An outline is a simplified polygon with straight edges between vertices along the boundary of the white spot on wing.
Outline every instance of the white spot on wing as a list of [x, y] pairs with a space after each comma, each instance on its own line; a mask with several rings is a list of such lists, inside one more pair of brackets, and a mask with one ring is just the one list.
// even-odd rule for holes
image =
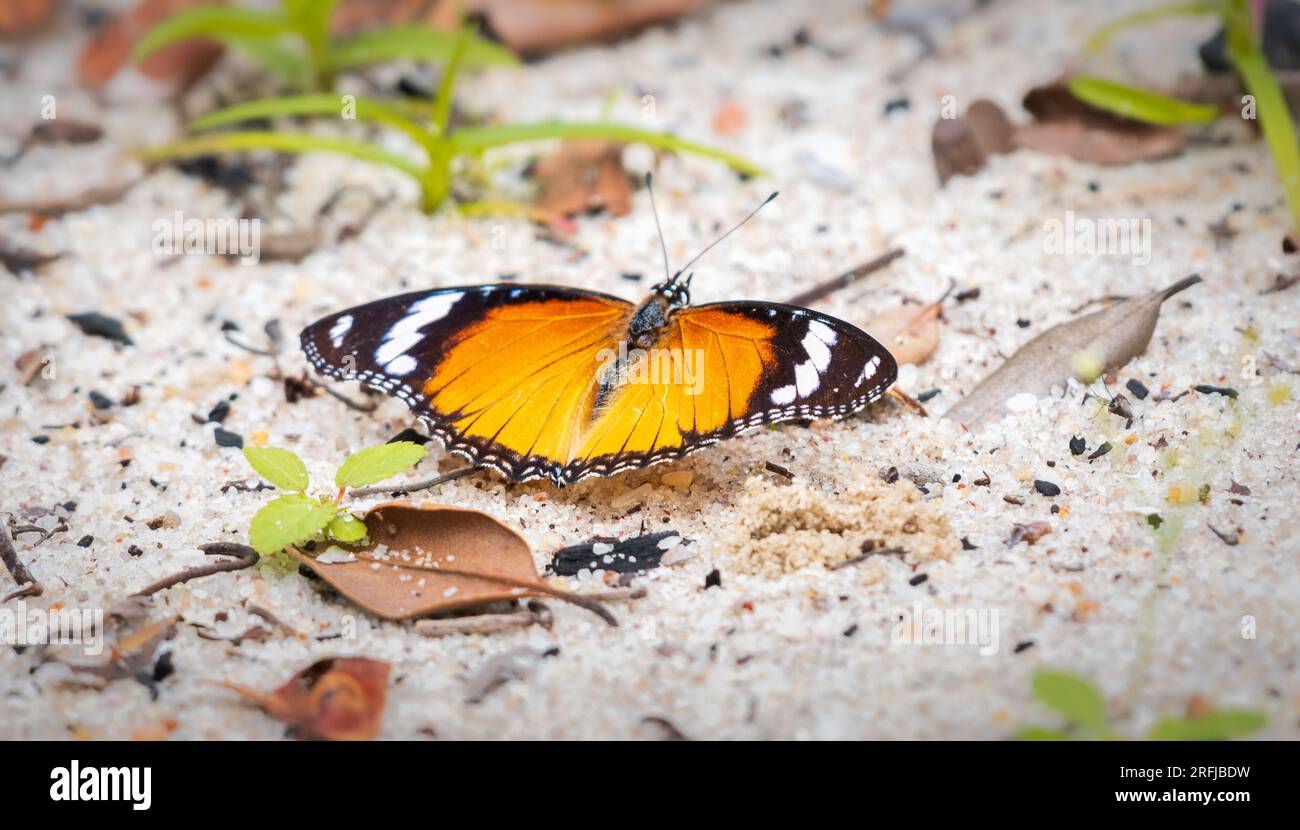
[[387, 371], [393, 371], [389, 364], [404, 356], [423, 339], [419, 333], [421, 328], [444, 317], [450, 309], [462, 296], [459, 292], [437, 294], [420, 300], [412, 304], [405, 315], [389, 329], [375, 354], [375, 361], [384, 366]]
[[809, 323], [809, 333], [828, 346], [832, 346], [836, 343], [838, 338], [836, 332], [829, 326], [819, 320], [815, 320]]
[[818, 373], [825, 371], [830, 362], [831, 354], [826, 342], [818, 337], [812, 329], [812, 325], [822, 325], [819, 323], [812, 323], [809, 332], [802, 341], [802, 345], [810, 360]]
[[408, 374], [417, 367], [417, 361], [408, 354], [401, 354], [385, 365], [385, 368], [388, 373], [396, 376], [403, 376]]
[[814, 365], [812, 359], [795, 367], [795, 384], [799, 397], [807, 397], [817, 390], [820, 382], [820, 377]]
[[770, 397], [773, 404], [780, 406], [792, 403], [796, 396], [796, 389], [794, 385], [787, 385], [776, 389], [771, 393]]
[[340, 348], [343, 338], [351, 328], [354, 319], [351, 313], [340, 317], [330, 329], [329, 332], [331, 343], [334, 348]]

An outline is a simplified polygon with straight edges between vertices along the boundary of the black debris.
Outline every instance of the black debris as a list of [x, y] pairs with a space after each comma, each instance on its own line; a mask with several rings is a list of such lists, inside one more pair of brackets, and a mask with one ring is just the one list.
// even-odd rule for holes
[[114, 401], [98, 391], [93, 390], [89, 392], [89, 399], [93, 407], [97, 410], [106, 410], [114, 407]]
[[1199, 384], [1194, 387], [1195, 391], [1202, 394], [1217, 394], [1226, 396], [1235, 399], [1238, 397], [1238, 393], [1235, 389], [1227, 387], [1221, 387], [1205, 384]]
[[1034, 646], [1034, 641], [1030, 640], [1025, 640], [1016, 644], [1013, 650], [1016, 653], [1020, 653]]
[[1031, 326], [1032, 322], [1027, 319], [1021, 318], [1016, 320], [1016, 325], [1021, 328], [1027, 328]]
[[237, 448], [242, 449], [244, 445], [244, 441], [241, 435], [218, 427], [214, 432], [214, 437], [218, 446], [232, 448]]
[[1131, 405], [1126, 396], [1116, 393], [1109, 403], [1107, 408], [1111, 413], [1119, 416], [1131, 421], [1134, 415]]
[[131, 556], [136, 557], [142, 556], [144, 552], [142, 548], [137, 545], [132, 545], [128, 547], [127, 553]]
[[1088, 456], [1088, 460], [1095, 460], [1105, 455], [1113, 448], [1111, 442], [1103, 442], [1095, 451]]
[[976, 288], [968, 289], [961, 291], [954, 295], [954, 300], [959, 303], [963, 303], [972, 300], [978, 299], [981, 294], [981, 289], [977, 287]]
[[86, 335], [100, 337], [126, 345], [133, 345], [133, 341], [126, 332], [124, 326], [120, 320], [95, 312], [76, 313], [66, 317]]
[[1144, 400], [1149, 394], [1149, 389], [1138, 380], [1134, 378], [1129, 380], [1126, 384], [1126, 388], [1139, 400]]
[[409, 427], [389, 439], [386, 443], [409, 442], [421, 445], [428, 443], [430, 438], [417, 430]]
[[175, 668], [172, 657], [172, 651], [165, 651], [159, 657], [153, 668], [152, 677], [153, 682], [157, 683], [164, 680], [175, 672]]
[[914, 576], [909, 579], [909, 584], [912, 586], [918, 586], [928, 581], [928, 574], [922, 573]]
[[962, 548], [964, 551], [975, 550], [979, 548], [972, 543], [971, 543], [967, 537], [962, 537], [961, 540]]
[[48, 443], [50, 439], [48, 435], [38, 435], [31, 438], [32, 442], [38, 445], [44, 445]]
[[222, 423], [229, 414], [231, 409], [230, 405], [228, 400], [223, 399], [216, 404], [210, 411], [207, 416], [207, 422], [216, 423]]
[[884, 106], [884, 114], [889, 115], [896, 111], [906, 111], [910, 109], [910, 99], [904, 95], [887, 101]]
[[705, 590], [715, 587], [721, 587], [722, 581], [720, 571], [715, 568], [706, 576], [704, 586]]
[[847, 637], [851, 637], [857, 632], [859, 628], [857, 623], [851, 625], [843, 631], [843, 636]]
[[92, 535], [85, 535], [76, 543], [78, 547], [86, 548], [93, 544], [94, 538]]
[[1034, 489], [1041, 495], [1049, 497], [1054, 497], [1060, 495], [1061, 489], [1057, 484], [1043, 480], [1034, 480]]
[[1069, 447], [1072, 454], [1076, 456], [1081, 455], [1086, 449], [1086, 440], [1080, 436], [1073, 436], [1069, 442]]
[[936, 388], [937, 389], [931, 389], [920, 393], [917, 397], [918, 402], [925, 403], [941, 394], [941, 390]]

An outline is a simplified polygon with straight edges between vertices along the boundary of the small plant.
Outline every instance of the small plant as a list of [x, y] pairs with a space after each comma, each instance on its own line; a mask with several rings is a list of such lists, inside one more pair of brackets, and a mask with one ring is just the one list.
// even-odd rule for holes
[[[370, 122], [401, 132], [422, 149], [425, 159], [419, 162], [359, 139], [267, 130], [227, 132], [183, 139], [138, 152], [141, 159], [152, 160], [262, 149], [288, 153], [333, 152], [394, 168], [413, 178], [420, 186], [422, 208], [431, 213], [441, 206], [451, 192], [454, 164], [460, 159], [475, 159], [488, 149], [515, 143], [551, 139], [601, 139], [625, 142], [640, 142], [659, 149], [688, 152], [724, 162], [744, 175], [762, 175], [763, 169], [736, 155], [663, 133], [611, 122], [562, 122], [450, 127], [455, 79], [472, 42], [467, 28], [457, 41], [432, 104], [426, 112], [428, 123], [397, 105], [358, 96], [318, 93], [272, 98], [232, 106], [204, 115], [189, 126], [196, 131], [251, 120], [282, 116], [330, 115]], [[494, 212], [509, 206], [488, 203], [472, 203], [460, 206], [464, 212]]]
[[[199, 37], [218, 40], [244, 52], [262, 67], [282, 77], [297, 90], [313, 87], [322, 91], [332, 88], [336, 72], [379, 62], [404, 59], [442, 64], [450, 58], [458, 41], [457, 33], [440, 31], [413, 24], [375, 28], [339, 41], [332, 37], [328, 23], [337, 0], [282, 0], [280, 12], [215, 5], [200, 5], [186, 8], [160, 22], [139, 41], [133, 57], [138, 61], [176, 42]], [[514, 64], [518, 62], [510, 51], [490, 41], [471, 36], [465, 50], [464, 63], [475, 66]]]
[[250, 527], [250, 545], [263, 555], [276, 553], [289, 546], [320, 539], [344, 545], [355, 545], [365, 541], [367, 530], [365, 523], [344, 505], [346, 489], [371, 485], [409, 469], [428, 454], [424, 448], [412, 442], [395, 442], [360, 450], [346, 459], [335, 474], [336, 495], [313, 497], [306, 493], [310, 483], [305, 463], [288, 449], [245, 447], [243, 452], [250, 465], [267, 482], [287, 493], [266, 504], [253, 517]]
[[[1025, 727], [1017, 733], [1017, 739], [1040, 741], [1069, 740], [1079, 737], [1107, 740], [1123, 739], [1109, 726], [1102, 694], [1094, 685], [1072, 673], [1046, 669], [1035, 672], [1033, 679], [1033, 691], [1036, 698], [1067, 720], [1067, 728]], [[1227, 740], [1252, 734], [1267, 725], [1267, 718], [1261, 711], [1241, 709], [1223, 709], [1196, 716], [1162, 718], [1147, 734], [1149, 740], [1187, 740], [1192, 741]]]
[[[1225, 29], [1228, 56], [1254, 103], [1254, 108], [1267, 144], [1273, 157], [1293, 222], [1293, 230], [1300, 231], [1300, 153], [1293, 121], [1280, 86], [1263, 53], [1255, 29], [1248, 0], [1216, 0], [1212, 2], [1174, 3], [1145, 10], [1113, 21], [1098, 29], [1089, 39], [1087, 48], [1091, 51], [1101, 49], [1117, 32], [1170, 17], [1214, 15], [1220, 18]], [[1076, 78], [1071, 84], [1072, 92], [1087, 103], [1135, 119], [1158, 124], [1200, 124], [1212, 120], [1211, 112], [1214, 108], [1187, 103], [1146, 91], [1094, 78]]]

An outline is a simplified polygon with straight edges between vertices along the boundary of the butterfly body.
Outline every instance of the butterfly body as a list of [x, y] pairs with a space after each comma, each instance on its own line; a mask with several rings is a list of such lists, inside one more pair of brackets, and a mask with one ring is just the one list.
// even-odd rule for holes
[[339, 379], [354, 379], [398, 397], [411, 407], [448, 450], [516, 481], [545, 477], [561, 485], [674, 459], [759, 425], [799, 419], [843, 418], [880, 396], [897, 375], [895, 362], [884, 347], [850, 324], [808, 309], [771, 303], [730, 302], [691, 307], [688, 281], [675, 277], [657, 286], [639, 306], [606, 294], [552, 285], [495, 284], [437, 289], [391, 297], [330, 315], [303, 330], [304, 352], [317, 371]]

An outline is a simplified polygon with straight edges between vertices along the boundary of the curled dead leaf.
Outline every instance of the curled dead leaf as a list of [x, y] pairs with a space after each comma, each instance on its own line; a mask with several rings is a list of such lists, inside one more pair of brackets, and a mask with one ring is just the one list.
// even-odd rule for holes
[[556, 220], [577, 214], [605, 210], [616, 216], [627, 215], [631, 209], [632, 182], [622, 163], [623, 144], [601, 140], [575, 140], [563, 142], [555, 152], [539, 161], [534, 168], [534, 175], [541, 186], [536, 207]]
[[[82, 84], [92, 89], [102, 87], [128, 63], [139, 39], [157, 24], [178, 11], [193, 5], [208, 4], [211, 0], [142, 0], [91, 37], [78, 56], [78, 75]], [[152, 80], [173, 82], [178, 89], [184, 89], [208, 71], [223, 52], [221, 45], [211, 40], [195, 39], [177, 43], [156, 52], [141, 62], [138, 68], [141, 75]]]
[[351, 557], [323, 555], [317, 558], [292, 547], [288, 552], [347, 598], [378, 616], [399, 621], [499, 601], [539, 595], [553, 596], [591, 610], [611, 624], [617, 624], [610, 612], [597, 602], [551, 587], [538, 576], [528, 543], [513, 530], [485, 513], [450, 506], [392, 502], [374, 507], [364, 516], [368, 531], [368, 545], [351, 551]]
[[935, 302], [923, 306], [903, 305], [878, 313], [865, 325], [865, 330], [889, 350], [899, 365], [925, 363], [937, 348], [939, 341], [939, 320], [943, 302], [952, 291], [952, 287]]
[[239, 685], [222, 682], [218, 684], [233, 691], [254, 702], [269, 715], [300, 730], [304, 738], [326, 740], [370, 740], [377, 736], [382, 724], [390, 666], [387, 662], [361, 657], [341, 657], [320, 660], [292, 677], [287, 683], [267, 694]]
[[991, 155], [1010, 152], [1015, 148], [1013, 137], [1014, 130], [1007, 116], [997, 104], [983, 98], [972, 103], [965, 114], [956, 118], [941, 118], [936, 122], [932, 134], [932, 149], [937, 172], [941, 184], [957, 174], [969, 175], [982, 168]]
[[1200, 276], [1192, 275], [1164, 289], [1127, 299], [1080, 318], [1052, 327], [1024, 345], [1000, 367], [988, 376], [943, 416], [971, 428], [988, 419], [995, 419], [1007, 413], [1011, 401], [1027, 396], [1034, 399], [1049, 394], [1053, 386], [1064, 386], [1072, 376], [1089, 383], [1105, 372], [1120, 368], [1145, 350], [1154, 332], [1162, 303], [1170, 297], [1200, 282]]
[[1121, 117], [1092, 106], [1074, 96], [1063, 79], [1032, 89], [1024, 98], [1023, 105], [1036, 119], [1035, 123], [1016, 127], [1013, 140], [1017, 147], [1101, 165], [1121, 165], [1176, 155], [1190, 139], [1190, 132], [1182, 128], [1157, 126]]

